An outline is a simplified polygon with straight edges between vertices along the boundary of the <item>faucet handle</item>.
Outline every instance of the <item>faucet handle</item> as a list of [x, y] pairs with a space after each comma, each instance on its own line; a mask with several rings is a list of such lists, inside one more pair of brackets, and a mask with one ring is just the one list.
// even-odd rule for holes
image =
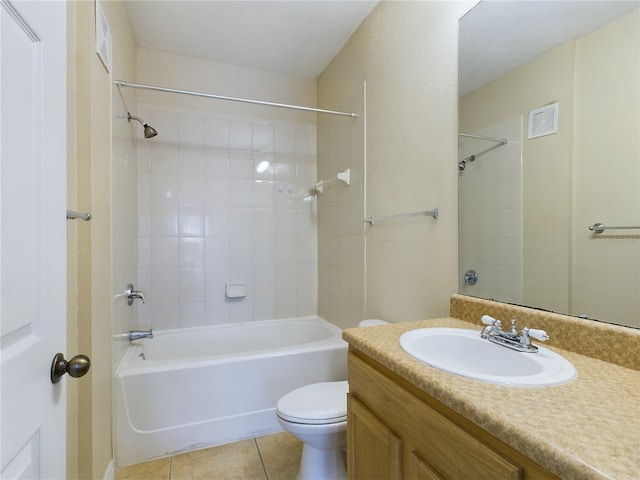
[[488, 315], [482, 315], [481, 320], [483, 324], [492, 326], [496, 324], [496, 322], [500, 322], [494, 318]]
[[545, 330], [537, 329], [528, 329], [528, 335], [531, 337], [536, 339], [540, 341], [546, 341], [550, 338], [548, 334]]

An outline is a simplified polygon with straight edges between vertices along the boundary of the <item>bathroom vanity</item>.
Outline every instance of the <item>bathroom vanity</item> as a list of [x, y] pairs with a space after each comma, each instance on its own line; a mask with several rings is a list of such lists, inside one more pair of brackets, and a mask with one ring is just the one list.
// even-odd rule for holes
[[[472, 323], [454, 317], [376, 327], [345, 330], [343, 337], [349, 344], [348, 451], [348, 474], [350, 479], [512, 479], [636, 479], [640, 473], [640, 373], [636, 365], [640, 340], [640, 331], [599, 324], [591, 325], [597, 330], [589, 333], [607, 341], [607, 349], [623, 349], [621, 365], [571, 351], [549, 345], [573, 364], [578, 372], [577, 378], [567, 384], [548, 387], [520, 387], [492, 384], [451, 374], [431, 367], [408, 355], [399, 345], [399, 338], [405, 332], [424, 327], [483, 328], [479, 322]], [[529, 324], [547, 329], [552, 337], [559, 334], [551, 325]], [[494, 315], [504, 318], [509, 314], [493, 311]]]

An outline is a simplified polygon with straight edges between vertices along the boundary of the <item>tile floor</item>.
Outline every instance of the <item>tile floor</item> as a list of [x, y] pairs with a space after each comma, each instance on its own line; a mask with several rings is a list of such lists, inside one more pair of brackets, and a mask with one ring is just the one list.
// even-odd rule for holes
[[302, 443], [286, 431], [234, 443], [176, 455], [118, 469], [115, 480], [286, 480], [294, 480], [298, 471], [302, 447]]

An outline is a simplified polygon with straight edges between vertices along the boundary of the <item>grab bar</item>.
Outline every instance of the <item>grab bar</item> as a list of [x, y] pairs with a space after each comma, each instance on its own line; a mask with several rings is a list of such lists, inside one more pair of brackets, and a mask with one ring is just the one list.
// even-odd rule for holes
[[389, 216], [375, 217], [369, 217], [364, 219], [363, 221], [372, 225], [376, 222], [406, 218], [418, 216], [430, 216], [436, 219], [440, 218], [439, 217], [439, 210], [440, 209], [436, 208], [431, 211], [422, 211], [413, 213], [393, 215]]
[[595, 234], [600, 234], [604, 232], [605, 230], [622, 229], [640, 229], [640, 226], [605, 226], [604, 224], [600, 223], [596, 223], [588, 228]]
[[92, 219], [92, 215], [89, 213], [82, 213], [69, 210], [67, 210], [66, 215], [66, 219], [69, 220], [81, 219], [85, 221], [89, 221]]

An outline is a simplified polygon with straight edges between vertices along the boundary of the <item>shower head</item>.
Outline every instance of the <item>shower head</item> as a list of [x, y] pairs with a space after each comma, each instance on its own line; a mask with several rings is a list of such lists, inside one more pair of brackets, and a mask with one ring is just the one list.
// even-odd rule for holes
[[467, 162], [474, 162], [476, 158], [476, 155], [470, 155], [458, 163], [458, 167], [460, 171], [461, 171], [465, 170]]
[[157, 130], [146, 123], [139, 117], [131, 115], [128, 111], [127, 113], [128, 117], [127, 118], [130, 123], [132, 121], [130, 120], [135, 120], [141, 123], [144, 129], [144, 137], [146, 138], [150, 138], [154, 137], [158, 134]]

